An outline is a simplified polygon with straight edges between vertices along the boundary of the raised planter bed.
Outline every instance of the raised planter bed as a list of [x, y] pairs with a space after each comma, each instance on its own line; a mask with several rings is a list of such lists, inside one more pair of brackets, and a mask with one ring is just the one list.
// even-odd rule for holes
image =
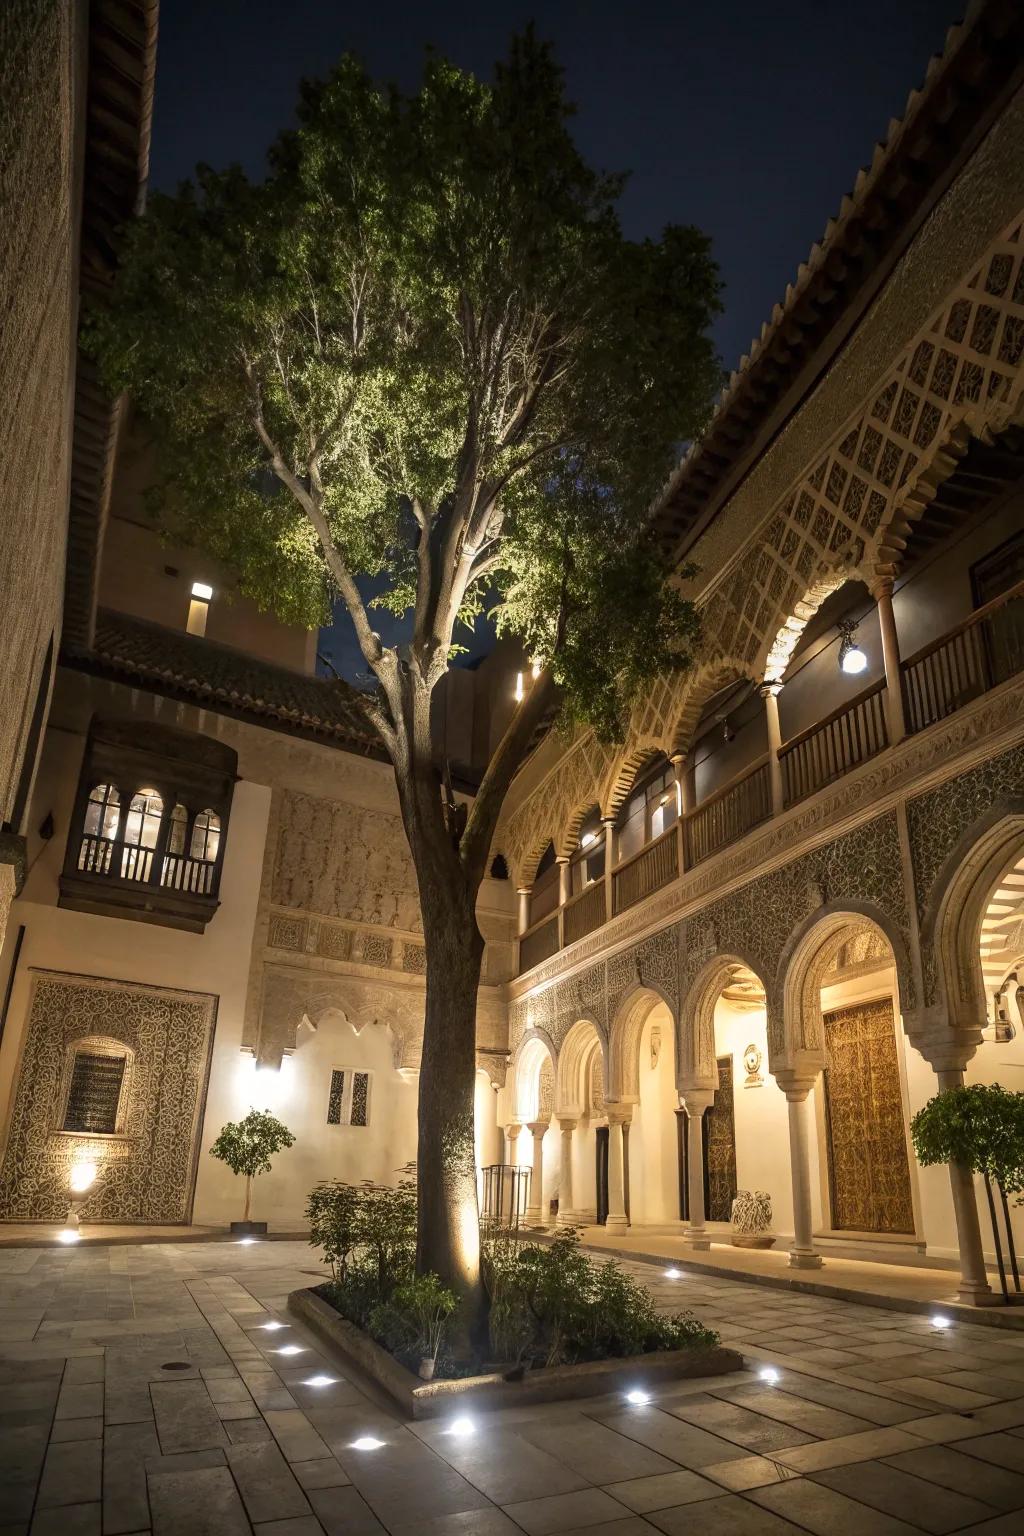
[[744, 1369], [743, 1357], [736, 1351], [722, 1346], [668, 1351], [526, 1371], [520, 1380], [508, 1380], [500, 1373], [424, 1383], [366, 1334], [345, 1319], [313, 1289], [301, 1289], [290, 1293], [287, 1307], [352, 1364], [378, 1383], [411, 1419], [433, 1418], [456, 1407], [503, 1408], [528, 1404], [583, 1398], [623, 1390], [649, 1387], [663, 1381], [722, 1375]]

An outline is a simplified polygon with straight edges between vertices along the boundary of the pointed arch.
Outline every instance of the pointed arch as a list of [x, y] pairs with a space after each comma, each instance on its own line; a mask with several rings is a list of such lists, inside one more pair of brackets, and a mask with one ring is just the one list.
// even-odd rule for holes
[[775, 627], [774, 639], [768, 644], [763, 665], [764, 680], [770, 683], [781, 682], [803, 633], [811, 619], [826, 600], [848, 582], [858, 579], [859, 571], [848, 558], [831, 567], [822, 562], [818, 578]]
[[604, 1080], [608, 1080], [605, 1068], [607, 1044], [603, 1031], [592, 1017], [583, 1014], [571, 1027], [566, 1035], [558, 1054], [555, 1096], [555, 1115], [567, 1118], [580, 1118], [589, 1112], [590, 1104], [588, 1089], [591, 1068], [595, 1054], [600, 1056]]
[[678, 707], [666, 750], [669, 757], [678, 752], [685, 753], [689, 750], [707, 702], [728, 685], [750, 678], [750, 666], [740, 657], [719, 655], [715, 660], [704, 663], [693, 672], [681, 689]]
[[[515, 1119], [522, 1123], [529, 1123], [542, 1118], [550, 1118], [554, 1100], [554, 1087], [557, 1071], [557, 1055], [551, 1036], [544, 1029], [532, 1028], [525, 1032], [513, 1058], [513, 1072]], [[542, 1115], [542, 1078], [546, 1066], [551, 1075], [552, 1103], [548, 1108], [546, 1117]]]
[[646, 738], [627, 745], [614, 763], [603, 787], [600, 801], [602, 817], [609, 818], [616, 816], [639, 778], [649, 764], [659, 757], [668, 756], [663, 742]]

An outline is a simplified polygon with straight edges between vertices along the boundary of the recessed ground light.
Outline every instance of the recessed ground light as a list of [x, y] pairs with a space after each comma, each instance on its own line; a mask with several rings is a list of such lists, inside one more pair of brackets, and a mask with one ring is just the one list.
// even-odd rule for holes
[[454, 1420], [449, 1427], [448, 1433], [457, 1437], [465, 1437], [474, 1433], [476, 1427], [474, 1421], [468, 1417], [462, 1416]]
[[386, 1443], [372, 1436], [364, 1436], [351, 1443], [351, 1448], [366, 1451], [371, 1451], [382, 1447]]
[[649, 1402], [649, 1394], [639, 1389], [633, 1389], [626, 1394], [626, 1401], [632, 1405], [637, 1406], [645, 1404]]
[[75, 1244], [81, 1240], [81, 1234], [77, 1230], [69, 1229], [61, 1231], [58, 1235], [58, 1241], [64, 1244]]
[[780, 1379], [781, 1374], [778, 1369], [772, 1366], [765, 1366], [758, 1371], [758, 1375], [761, 1380], [769, 1384], [776, 1384]]
[[933, 1328], [940, 1330], [948, 1329], [951, 1325], [951, 1319], [943, 1315], [936, 1314], [932, 1316], [931, 1321]]
[[336, 1383], [336, 1379], [324, 1374], [320, 1374], [307, 1379], [303, 1384], [312, 1387], [325, 1387]]
[[272, 1320], [260, 1326], [266, 1331], [275, 1331], [283, 1329], [286, 1325], [279, 1321], [275, 1320]]
[[682, 1272], [678, 1269], [673, 1267], [666, 1270], [665, 1273], [665, 1277], [671, 1280], [682, 1278]]
[[236, 1241], [240, 1245], [247, 1246], [255, 1244], [258, 1240], [253, 1237], [244, 1237]]
[[192, 597], [201, 601], [208, 601], [212, 600], [213, 594], [213, 588], [208, 584], [198, 581], [193, 581], [191, 592]]
[[303, 1347], [292, 1344], [288, 1344], [278, 1348], [276, 1352], [283, 1355], [288, 1356], [294, 1355], [303, 1352]]

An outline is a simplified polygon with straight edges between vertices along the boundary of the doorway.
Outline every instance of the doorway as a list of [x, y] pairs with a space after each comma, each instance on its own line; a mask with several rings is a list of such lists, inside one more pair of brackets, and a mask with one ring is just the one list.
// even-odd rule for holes
[[608, 1214], [608, 1169], [609, 1147], [609, 1126], [597, 1126], [596, 1131], [596, 1220], [599, 1225], [605, 1224]]
[[914, 1222], [903, 1107], [891, 999], [884, 998], [826, 1013], [824, 1021], [830, 1064], [824, 1074], [831, 1216], [834, 1229], [912, 1235]]

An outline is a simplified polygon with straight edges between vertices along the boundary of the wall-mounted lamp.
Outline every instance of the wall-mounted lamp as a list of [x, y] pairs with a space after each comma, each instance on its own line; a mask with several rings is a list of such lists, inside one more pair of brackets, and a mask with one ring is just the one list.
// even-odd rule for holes
[[597, 833], [593, 831], [588, 831], [581, 836], [580, 843], [580, 848], [586, 848], [593, 844], [597, 839]]
[[212, 586], [204, 582], [194, 581], [191, 588], [191, 597], [186, 628], [187, 633], [201, 637], [205, 635], [209, 606], [214, 594]]
[[857, 622], [850, 620], [841, 620], [837, 626], [842, 637], [839, 654], [840, 670], [849, 675], [858, 675], [868, 667], [868, 658], [856, 639]]

